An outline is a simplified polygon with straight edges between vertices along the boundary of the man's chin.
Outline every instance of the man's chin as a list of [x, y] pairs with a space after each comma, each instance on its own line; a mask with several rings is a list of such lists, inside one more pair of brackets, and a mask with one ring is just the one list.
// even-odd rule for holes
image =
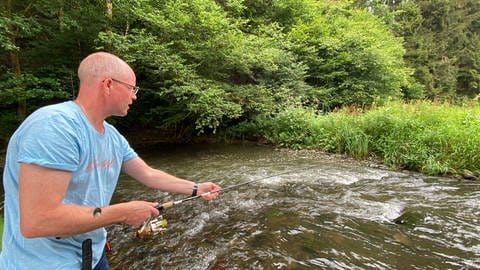
[[122, 117], [126, 116], [128, 114], [128, 110], [126, 110], [126, 111], [113, 114], [113, 116]]

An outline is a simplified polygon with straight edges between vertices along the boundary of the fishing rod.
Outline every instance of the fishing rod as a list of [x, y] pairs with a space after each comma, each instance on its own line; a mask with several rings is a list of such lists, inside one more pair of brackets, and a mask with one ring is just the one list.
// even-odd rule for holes
[[[292, 170], [252, 180], [230, 186], [213, 191], [203, 193], [198, 195], [185, 198], [180, 200], [174, 201], [170, 201], [157, 205], [159, 206], [154, 207], [161, 212], [162, 211], [169, 208], [182, 203], [200, 198], [211, 194], [228, 191], [238, 187], [246, 185], [255, 182], [283, 175], [306, 170], [316, 166], [312, 166], [310, 167], [303, 168], [296, 170]], [[148, 218], [140, 228], [136, 231], [135, 235], [138, 237], [150, 236], [166, 230], [168, 223], [163, 217], [164, 216], [160, 215], [156, 218], [152, 217]]]

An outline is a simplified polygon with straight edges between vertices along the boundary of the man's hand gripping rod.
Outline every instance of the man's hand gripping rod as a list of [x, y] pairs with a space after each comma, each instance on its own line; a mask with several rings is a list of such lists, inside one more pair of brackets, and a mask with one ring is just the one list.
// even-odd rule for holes
[[[160, 215], [156, 217], [151, 217], [147, 219], [141, 227], [136, 231], [135, 235], [138, 237], [150, 236], [166, 230], [167, 224], [166, 218], [165, 220], [162, 215]], [[207, 195], [219, 192], [222, 190], [230, 189], [231, 187], [227, 188], [218, 190], [204, 193], [198, 195], [175, 201], [169, 201], [158, 205], [158, 206], [154, 207], [159, 210], [160, 214], [164, 210], [172, 207], [175, 205], [183, 203], [183, 202], [199, 198], [203, 196], [207, 196]]]

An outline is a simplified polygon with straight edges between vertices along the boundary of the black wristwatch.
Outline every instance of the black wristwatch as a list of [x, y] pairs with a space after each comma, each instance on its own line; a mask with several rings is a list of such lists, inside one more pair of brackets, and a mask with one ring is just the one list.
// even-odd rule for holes
[[197, 196], [198, 188], [198, 184], [195, 183], [193, 187], [193, 188], [192, 192], [191, 197], [193, 197]]
[[94, 209], [93, 213], [93, 217], [95, 217], [95, 218], [100, 216], [102, 212], [101, 208], [98, 207]]

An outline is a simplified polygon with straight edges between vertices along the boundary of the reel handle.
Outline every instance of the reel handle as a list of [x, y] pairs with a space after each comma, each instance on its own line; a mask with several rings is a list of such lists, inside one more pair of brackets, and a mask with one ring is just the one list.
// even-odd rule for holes
[[173, 207], [174, 203], [173, 201], [168, 201], [170, 202], [166, 202], [162, 204], [157, 205], [155, 208], [160, 211]]

